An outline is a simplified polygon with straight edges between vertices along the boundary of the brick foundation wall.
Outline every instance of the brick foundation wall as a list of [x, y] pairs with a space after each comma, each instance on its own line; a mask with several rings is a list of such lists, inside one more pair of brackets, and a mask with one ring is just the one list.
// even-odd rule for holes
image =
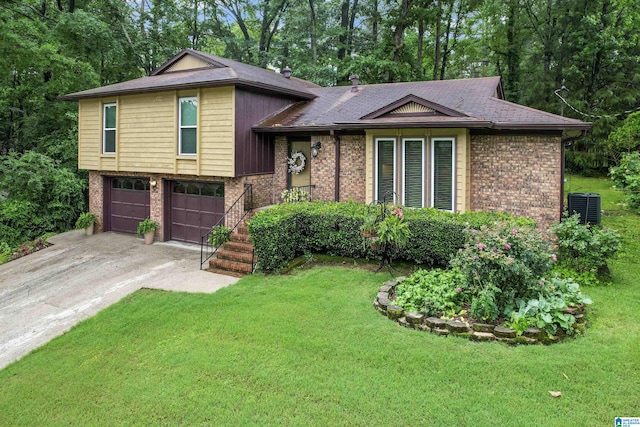
[[97, 218], [97, 222], [95, 226], [95, 231], [99, 232], [103, 231], [103, 208], [104, 196], [103, 192], [104, 186], [103, 181], [103, 176], [98, 171], [89, 171], [88, 189], [89, 193], [89, 212], [93, 214]]
[[[253, 208], [273, 204], [274, 195], [273, 174], [268, 174], [237, 178], [209, 177], [177, 175], [171, 175], [125, 172], [89, 171], [89, 211], [95, 215], [98, 220], [96, 231], [103, 231], [104, 199], [104, 176], [119, 176], [144, 177], [156, 182], [156, 186], [151, 188], [150, 201], [150, 218], [158, 223], [160, 227], [156, 232], [156, 240], [165, 241], [164, 230], [165, 220], [164, 215], [165, 181], [170, 180], [209, 182], [225, 182], [225, 212], [235, 202], [245, 189], [243, 184], [248, 183], [253, 184]], [[230, 218], [229, 222], [236, 220], [238, 218]]]
[[471, 210], [484, 211], [499, 211], [529, 217], [535, 220], [541, 230], [547, 230], [552, 223], [560, 219], [561, 211], [561, 137], [547, 136], [477, 135], [472, 135], [470, 147], [471, 199]]

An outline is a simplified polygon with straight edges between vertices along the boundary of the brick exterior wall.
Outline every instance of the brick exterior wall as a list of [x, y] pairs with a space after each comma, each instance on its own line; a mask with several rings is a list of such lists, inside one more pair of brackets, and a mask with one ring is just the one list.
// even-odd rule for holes
[[281, 195], [283, 191], [287, 189], [288, 169], [287, 159], [288, 155], [288, 145], [287, 138], [283, 136], [275, 138], [275, 159], [274, 170], [273, 185], [274, 203], [278, 203], [281, 202]]
[[313, 192], [313, 200], [335, 201], [335, 155], [336, 145], [332, 137], [327, 134], [322, 136], [312, 136], [311, 142], [321, 141], [322, 147], [319, 151], [318, 156], [310, 160], [311, 172], [311, 185], [315, 185]]
[[541, 230], [547, 230], [552, 223], [560, 219], [561, 211], [561, 138], [550, 136], [476, 135], [472, 135], [470, 147], [471, 199], [471, 210], [484, 211], [500, 211], [533, 218]]
[[340, 151], [340, 201], [353, 201], [361, 203], [366, 203], [366, 144], [364, 135], [351, 135], [349, 136], [341, 136]]
[[[365, 169], [365, 135], [340, 136], [340, 201], [348, 201], [365, 202], [365, 182], [366, 178]], [[311, 185], [315, 186], [313, 190], [313, 200], [335, 201], [335, 167], [336, 145], [333, 137], [328, 135], [316, 135], [311, 137], [310, 144], [319, 141], [323, 145], [317, 157], [310, 159], [308, 163], [311, 168]], [[277, 137], [275, 145], [275, 172], [273, 180], [274, 196], [274, 202], [281, 202], [280, 194], [287, 189], [288, 175], [288, 166], [286, 160], [288, 156], [288, 145], [286, 137]]]

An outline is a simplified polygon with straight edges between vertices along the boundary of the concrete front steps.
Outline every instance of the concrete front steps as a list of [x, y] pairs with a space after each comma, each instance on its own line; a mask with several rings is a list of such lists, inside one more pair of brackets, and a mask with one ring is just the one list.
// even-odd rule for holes
[[253, 260], [253, 248], [250, 235], [245, 223], [238, 226], [231, 236], [231, 240], [223, 245], [209, 262], [209, 267], [208, 271], [240, 277], [253, 272], [253, 266], [252, 261], [257, 263], [257, 260]]

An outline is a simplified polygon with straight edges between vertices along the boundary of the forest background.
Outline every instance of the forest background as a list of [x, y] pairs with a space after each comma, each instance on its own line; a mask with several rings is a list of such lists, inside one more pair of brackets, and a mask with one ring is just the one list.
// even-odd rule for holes
[[[640, 105], [640, 2], [633, 0], [187, 0], [0, 0], [0, 253], [12, 251], [19, 244], [47, 233], [70, 229], [86, 202], [86, 171], [77, 170], [77, 104], [58, 100], [61, 95], [144, 76], [186, 47], [276, 70], [289, 66], [295, 76], [326, 86], [349, 84], [348, 75], [359, 74], [362, 84], [501, 75], [506, 99], [549, 112], [593, 122], [593, 131], [568, 149], [567, 168], [583, 174], [605, 173], [620, 158], [620, 148], [609, 137]], [[637, 131], [640, 137], [640, 113], [636, 113]]]

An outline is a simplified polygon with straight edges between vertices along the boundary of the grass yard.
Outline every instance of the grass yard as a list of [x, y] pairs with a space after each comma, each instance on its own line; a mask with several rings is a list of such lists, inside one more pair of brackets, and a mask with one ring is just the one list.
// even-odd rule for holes
[[[605, 225], [618, 229], [624, 237], [623, 253], [611, 263], [614, 282], [608, 286], [585, 289], [594, 301], [590, 314], [591, 324], [585, 336], [550, 346], [509, 347], [500, 344], [475, 343], [459, 338], [445, 338], [399, 327], [372, 309], [373, 297], [389, 275], [336, 267], [318, 267], [283, 276], [253, 275], [212, 295], [138, 291], [0, 372], [0, 425], [342, 425], [599, 426], [614, 425], [615, 416], [640, 417], [640, 217], [620, 209], [607, 181], [570, 177], [567, 188], [574, 192], [586, 191], [602, 193]], [[562, 397], [553, 399], [548, 391], [561, 391]]]

